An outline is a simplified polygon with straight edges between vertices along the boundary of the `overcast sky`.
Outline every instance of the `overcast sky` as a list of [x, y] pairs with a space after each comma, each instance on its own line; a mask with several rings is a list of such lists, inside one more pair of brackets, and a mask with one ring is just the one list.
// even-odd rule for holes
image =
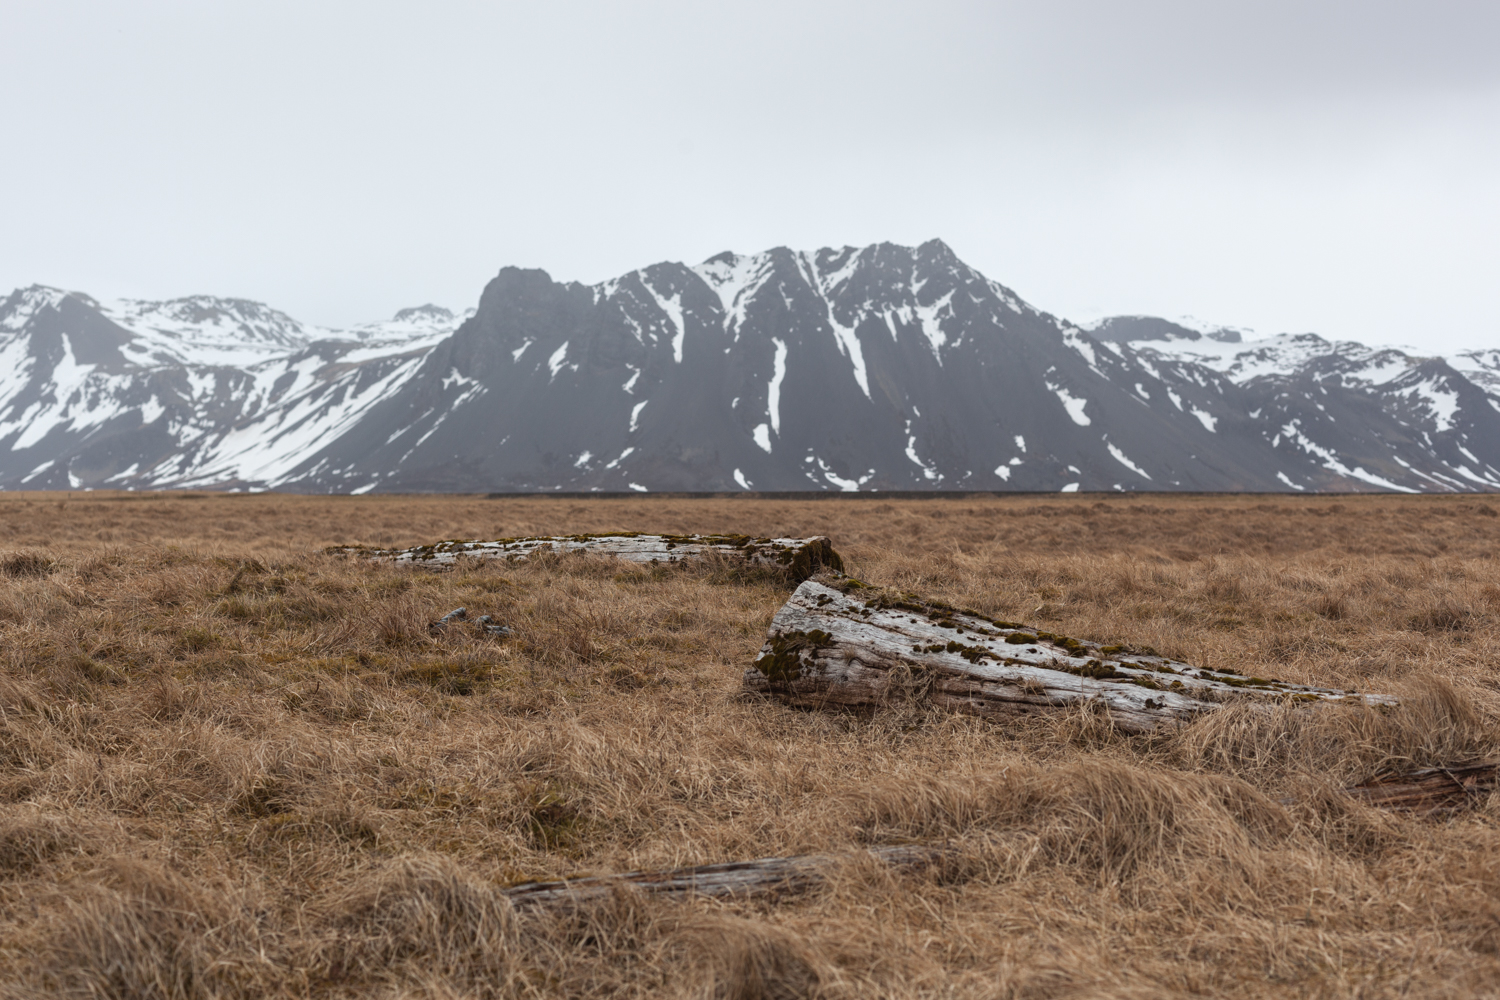
[[347, 326], [427, 301], [463, 309], [504, 264], [544, 267], [557, 278], [594, 282], [666, 258], [694, 263], [720, 251], [944, 239], [967, 261], [1040, 307], [1082, 322], [1112, 313], [1143, 313], [1436, 349], [1500, 345], [1500, 3], [1429, 0], [956, 3], [682, 2], [423, 3], [0, 0], [0, 287], [45, 283], [102, 295], [165, 298], [200, 292], [258, 298], [312, 323]]

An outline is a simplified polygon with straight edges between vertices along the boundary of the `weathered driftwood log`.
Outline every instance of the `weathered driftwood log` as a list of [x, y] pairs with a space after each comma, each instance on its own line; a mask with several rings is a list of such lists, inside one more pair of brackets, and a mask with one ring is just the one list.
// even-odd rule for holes
[[[836, 865], [859, 859], [859, 855], [808, 855], [769, 858], [656, 871], [649, 871], [519, 884], [503, 891], [518, 909], [574, 904], [608, 896], [616, 886], [628, 886], [653, 895], [681, 896], [740, 897], [787, 894], [806, 890], [822, 882]], [[907, 845], [871, 848], [867, 856], [897, 868], [919, 868], [941, 859], [950, 849], [942, 846]]]
[[627, 532], [611, 533], [505, 538], [490, 540], [451, 540], [404, 549], [386, 549], [353, 545], [331, 546], [328, 552], [428, 565], [451, 565], [460, 556], [482, 559], [522, 560], [541, 551], [596, 553], [638, 563], [676, 563], [713, 556], [739, 561], [748, 565], [782, 570], [798, 582], [821, 570], [842, 571], [842, 561], [826, 536], [799, 539], [758, 537], [739, 535], [656, 535]]
[[1154, 650], [1086, 642], [905, 595], [893, 595], [845, 578], [832, 585], [806, 580], [776, 614], [758, 660], [744, 675], [744, 687], [798, 706], [825, 708], [874, 706], [905, 698], [924, 698], [941, 708], [985, 716], [1025, 715], [1085, 702], [1103, 705], [1119, 728], [1138, 733], [1183, 722], [1230, 701], [1287, 699], [1309, 702], [1361, 702], [1378, 706], [1396, 703], [1386, 696], [1310, 687], [1196, 667], [1156, 655]]
[[1345, 789], [1346, 793], [1377, 807], [1395, 810], [1425, 813], [1454, 811], [1482, 803], [1489, 793], [1500, 790], [1500, 762], [1470, 763], [1442, 767], [1426, 768], [1381, 778]]

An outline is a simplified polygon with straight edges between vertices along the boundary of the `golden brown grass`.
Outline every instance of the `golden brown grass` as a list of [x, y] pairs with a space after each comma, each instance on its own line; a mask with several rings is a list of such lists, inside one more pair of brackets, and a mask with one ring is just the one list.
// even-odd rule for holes
[[[878, 500], [348, 498], [0, 495], [0, 994], [141, 998], [344, 996], [1062, 997], [1483, 995], [1500, 979], [1500, 806], [1437, 819], [1379, 813], [1335, 793], [1338, 786], [1398, 768], [1499, 755], [1500, 519], [1484, 498], [1037, 498]], [[856, 576], [1098, 640], [1140, 644], [1209, 666], [1402, 695], [1400, 710], [1224, 710], [1170, 735], [1126, 738], [1086, 711], [1007, 727], [905, 707], [867, 716], [820, 715], [741, 698], [737, 686], [788, 586], [726, 565], [653, 569], [576, 556], [430, 572], [321, 555], [328, 543], [413, 544], [436, 539], [620, 529], [832, 536]], [[852, 860], [822, 891], [751, 904], [616, 897], [556, 914], [515, 913], [496, 889], [513, 881], [908, 842], [948, 842], [956, 849], [940, 867], [904, 874]], [[510, 640], [425, 626], [457, 605], [516, 626]]]

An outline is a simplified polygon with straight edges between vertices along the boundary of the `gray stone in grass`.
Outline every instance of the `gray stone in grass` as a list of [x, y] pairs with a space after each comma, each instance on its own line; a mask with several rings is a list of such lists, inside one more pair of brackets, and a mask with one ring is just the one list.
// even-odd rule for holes
[[[506, 636], [513, 634], [513, 629], [507, 626], [496, 623], [491, 615], [484, 615], [474, 621], [483, 634]], [[467, 620], [467, 610], [464, 606], [451, 611], [438, 620], [432, 623], [429, 628], [434, 631], [446, 629], [449, 624]]]

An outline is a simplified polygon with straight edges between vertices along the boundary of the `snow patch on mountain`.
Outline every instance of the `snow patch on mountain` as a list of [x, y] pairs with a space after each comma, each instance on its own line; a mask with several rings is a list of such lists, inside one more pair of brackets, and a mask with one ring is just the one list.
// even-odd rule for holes
[[943, 348], [948, 342], [948, 337], [942, 326], [943, 320], [952, 314], [951, 302], [953, 293], [950, 291], [930, 304], [925, 306], [919, 303], [915, 305], [914, 310], [920, 330], [929, 342], [934, 357], [941, 366]]
[[569, 341], [564, 341], [553, 353], [547, 362], [551, 376], [554, 381], [559, 371], [565, 366]]
[[1110, 454], [1117, 461], [1133, 472], [1148, 480], [1152, 478], [1145, 470], [1129, 459], [1117, 445], [1109, 442], [1106, 435], [1104, 439]]
[[1048, 381], [1046, 385], [1049, 390], [1054, 393], [1063, 405], [1068, 415], [1074, 423], [1080, 426], [1090, 426], [1093, 420], [1084, 412], [1089, 400], [1076, 397], [1066, 388]]
[[771, 338], [775, 351], [773, 361], [773, 375], [768, 385], [767, 396], [767, 408], [771, 429], [780, 434], [780, 398], [781, 386], [786, 374], [787, 345], [780, 338]]
[[745, 310], [750, 300], [773, 270], [767, 254], [740, 256], [730, 253], [724, 253], [712, 258], [692, 269], [720, 298], [724, 319], [724, 329], [734, 340], [738, 341], [739, 329], [745, 318]]

